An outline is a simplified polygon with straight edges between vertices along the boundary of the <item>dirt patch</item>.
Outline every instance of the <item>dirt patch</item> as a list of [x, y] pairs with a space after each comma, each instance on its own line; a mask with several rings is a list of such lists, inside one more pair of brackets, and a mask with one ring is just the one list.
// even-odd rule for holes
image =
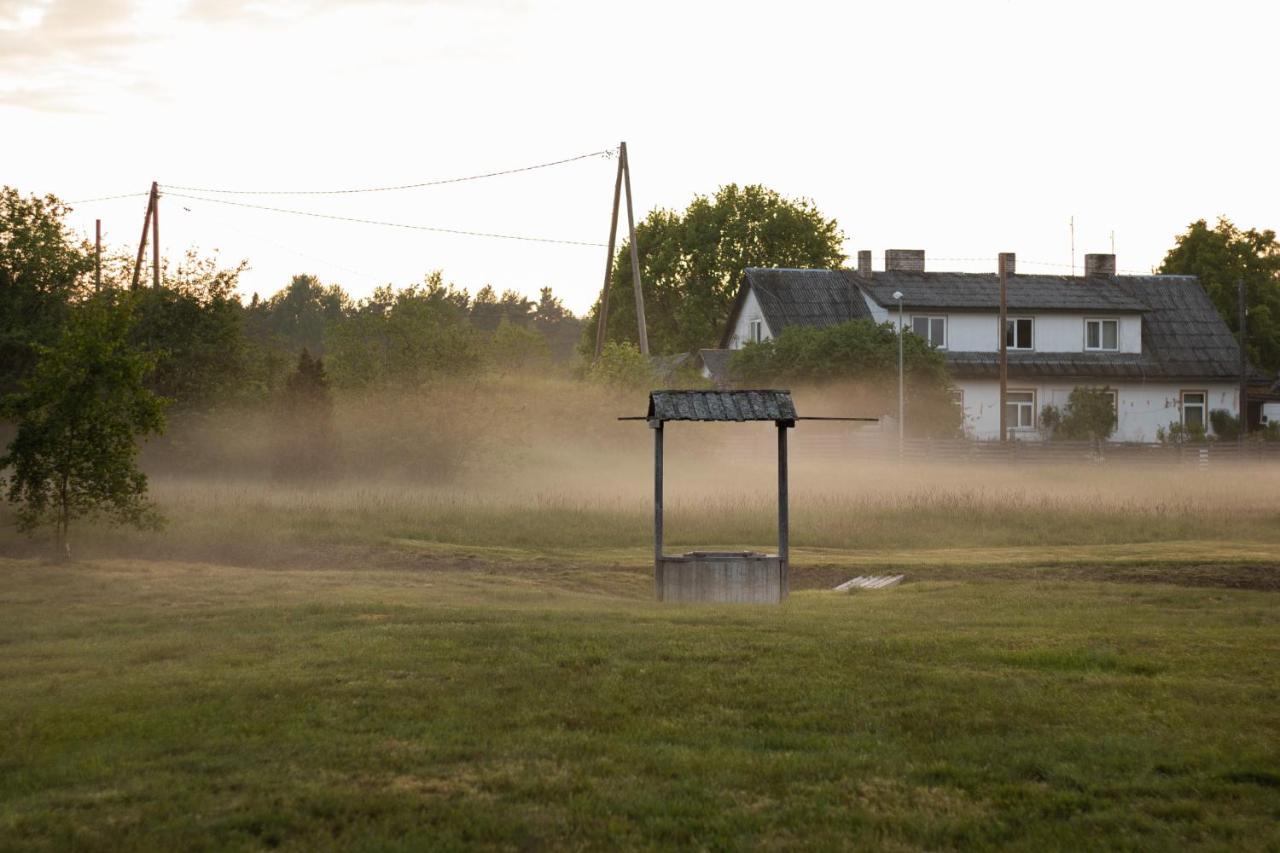
[[1154, 564], [1150, 565], [1023, 567], [969, 567], [957, 568], [935, 566], [912, 568], [857, 569], [835, 566], [792, 566], [791, 585], [792, 590], [829, 589], [855, 576], [870, 574], [907, 574], [904, 583], [925, 580], [1011, 581], [1054, 580], [1093, 582], [1150, 583], [1195, 587], [1224, 588], [1280, 592], [1280, 564], [1193, 564], [1183, 565]]

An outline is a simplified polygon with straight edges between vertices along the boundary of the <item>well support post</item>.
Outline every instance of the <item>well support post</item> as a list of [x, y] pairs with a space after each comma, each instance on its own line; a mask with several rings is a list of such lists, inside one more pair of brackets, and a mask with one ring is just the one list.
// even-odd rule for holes
[[654, 557], [655, 587], [658, 600], [663, 598], [662, 560], [663, 552], [663, 422], [658, 420], [649, 422], [654, 434], [655, 471], [654, 488]]
[[789, 424], [780, 420], [777, 424], [778, 440], [778, 516], [779, 538], [778, 546], [783, 594], [788, 589], [789, 571], [789, 519], [788, 496], [788, 464], [787, 431]]

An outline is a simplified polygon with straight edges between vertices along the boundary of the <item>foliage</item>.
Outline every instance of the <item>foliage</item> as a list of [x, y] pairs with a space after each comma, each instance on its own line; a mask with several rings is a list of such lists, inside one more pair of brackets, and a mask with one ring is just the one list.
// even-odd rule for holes
[[1209, 420], [1214, 436], [1220, 441], [1236, 441], [1241, 435], [1241, 422], [1240, 418], [1223, 409], [1215, 409], [1210, 412]]
[[100, 514], [114, 522], [146, 527], [159, 521], [147, 497], [147, 477], [136, 467], [137, 439], [163, 430], [163, 401], [144, 386], [153, 360], [133, 347], [130, 338], [133, 316], [131, 299], [101, 296], [74, 309], [53, 347], [39, 347], [39, 361], [20, 391], [4, 400], [4, 414], [17, 422], [17, 433], [0, 465], [12, 471], [5, 484], [8, 500], [16, 505], [19, 527], [28, 531], [48, 522], [54, 524], [59, 554], [66, 555], [69, 523], [83, 516]]
[[1244, 279], [1248, 317], [1247, 353], [1251, 362], [1272, 373], [1280, 371], [1280, 245], [1273, 230], [1241, 230], [1225, 217], [1221, 217], [1213, 228], [1202, 219], [1192, 223], [1185, 232], [1177, 237], [1175, 246], [1167, 254], [1160, 268], [1160, 273], [1196, 275], [1230, 329], [1239, 335], [1237, 280]]
[[134, 345], [155, 354], [155, 369], [148, 382], [151, 389], [183, 408], [212, 404], [234, 397], [262, 395], [260, 385], [252, 380], [249, 348], [244, 333], [244, 311], [234, 290], [248, 263], [221, 269], [214, 258], [204, 258], [191, 250], [173, 272], [165, 265], [162, 271], [162, 288], [141, 288], [134, 294], [135, 316], [132, 338]]
[[341, 387], [362, 387], [391, 384], [414, 388], [442, 376], [461, 376], [477, 372], [483, 365], [483, 340], [472, 327], [464, 322], [465, 315], [454, 290], [437, 279], [429, 279], [422, 285], [416, 285], [397, 291], [388, 286], [377, 289], [371, 297], [328, 326], [326, 336], [330, 367], [335, 383]]
[[499, 372], [506, 373], [543, 369], [549, 364], [551, 356], [549, 347], [546, 337], [534, 328], [510, 323], [504, 320], [493, 333], [489, 341], [489, 354], [493, 364]]
[[1185, 425], [1179, 422], [1173, 422], [1167, 427], [1158, 427], [1156, 433], [1157, 440], [1162, 444], [1178, 445], [1201, 444], [1207, 442], [1207, 434], [1204, 426], [1195, 424]]
[[657, 378], [650, 360], [641, 353], [635, 344], [610, 341], [603, 348], [601, 358], [589, 368], [587, 375], [592, 382], [620, 390], [648, 389], [654, 387]]
[[[898, 365], [898, 335], [892, 323], [877, 324], [865, 318], [829, 327], [789, 326], [774, 339], [748, 345], [732, 354], [729, 369], [735, 381], [744, 384], [858, 382], [876, 391], [883, 411], [896, 413]], [[943, 355], [922, 338], [906, 330], [902, 340], [908, 429], [914, 434], [935, 437], [953, 437], [961, 431], [963, 414], [957, 404]]]
[[561, 362], [568, 361], [574, 357], [575, 348], [583, 333], [585, 325], [583, 321], [573, 315], [554, 294], [551, 287], [543, 287], [540, 291], [539, 299], [534, 307], [532, 317], [532, 325], [546, 340], [551, 359]]
[[268, 299], [261, 300], [255, 295], [247, 310], [247, 335], [260, 343], [279, 342], [292, 354], [305, 348], [314, 353], [324, 355], [326, 327], [341, 320], [351, 312], [353, 307], [347, 294], [337, 285], [323, 285], [314, 275], [295, 275], [288, 286]]
[[536, 305], [526, 297], [516, 291], [506, 290], [498, 297], [491, 285], [485, 285], [477, 293], [470, 305], [470, 319], [473, 326], [481, 331], [492, 332], [504, 323], [521, 327], [526, 326], [533, 320]]
[[62, 220], [70, 209], [54, 196], [22, 196], [15, 188], [0, 186], [0, 393], [16, 389], [20, 380], [29, 375], [35, 364], [39, 346], [53, 344], [72, 304], [91, 290], [91, 279], [87, 284], [82, 278], [93, 271], [93, 257], [88, 245], [71, 233]]
[[[745, 269], [749, 267], [834, 267], [843, 263], [843, 236], [835, 220], [824, 218], [809, 200], [790, 200], [763, 186], [730, 184], [719, 189], [713, 197], [697, 195], [683, 213], [656, 208], [635, 228], [650, 349], [654, 354], [686, 352], [716, 344]], [[637, 341], [636, 318], [629, 243], [625, 241], [616, 253], [611, 272], [607, 341]], [[599, 307], [598, 303], [587, 317], [580, 349], [585, 353], [594, 352], [594, 333]]]
[[1046, 406], [1041, 414], [1041, 425], [1047, 428], [1053, 438], [1068, 440], [1089, 440], [1098, 444], [1109, 439], [1117, 427], [1117, 416], [1110, 388], [1103, 388], [1082, 386], [1074, 388], [1071, 392], [1064, 410], [1060, 414], [1054, 406]]
[[307, 475], [313, 476], [331, 469], [333, 460], [333, 402], [322, 358], [313, 358], [305, 348], [300, 355], [296, 367], [287, 380], [280, 403], [279, 446], [275, 468], [278, 475], [287, 476]]

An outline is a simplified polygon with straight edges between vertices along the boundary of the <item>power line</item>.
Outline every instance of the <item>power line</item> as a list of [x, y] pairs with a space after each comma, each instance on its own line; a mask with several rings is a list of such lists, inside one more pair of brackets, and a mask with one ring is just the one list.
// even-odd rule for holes
[[215, 199], [172, 192], [164, 193], [173, 197], [191, 200], [329, 220], [448, 234], [520, 241], [591, 247], [604, 247], [602, 243], [522, 235], [515, 235], [400, 223], [274, 207], [221, 199]]
[[149, 196], [149, 191], [145, 192], [141, 192], [127, 193], [65, 202], [66, 204], [71, 205], [83, 204], [120, 199]]
[[398, 185], [364, 188], [333, 189], [323, 190], [242, 190], [211, 188], [177, 185], [166, 185], [170, 188], [195, 192], [238, 195], [334, 195], [398, 191], [465, 182], [521, 173], [565, 164], [595, 157], [607, 157], [616, 155], [615, 149], [607, 149], [542, 163], [473, 175]]

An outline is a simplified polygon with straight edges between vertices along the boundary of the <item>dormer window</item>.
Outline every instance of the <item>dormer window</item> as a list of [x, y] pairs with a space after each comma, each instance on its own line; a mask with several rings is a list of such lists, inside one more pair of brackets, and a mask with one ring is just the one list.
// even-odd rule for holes
[[911, 331], [918, 336], [924, 338], [931, 346], [941, 349], [946, 349], [946, 316], [912, 316], [911, 321]]
[[1118, 320], [1112, 319], [1086, 319], [1085, 324], [1085, 350], [1090, 351], [1118, 351]]

